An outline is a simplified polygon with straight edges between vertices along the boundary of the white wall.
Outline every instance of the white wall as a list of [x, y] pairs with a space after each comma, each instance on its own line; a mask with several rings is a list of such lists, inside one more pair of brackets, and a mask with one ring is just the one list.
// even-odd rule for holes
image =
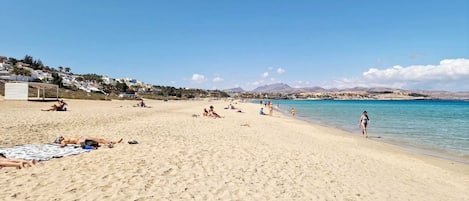
[[28, 100], [28, 83], [5, 83], [5, 95], [4, 100]]

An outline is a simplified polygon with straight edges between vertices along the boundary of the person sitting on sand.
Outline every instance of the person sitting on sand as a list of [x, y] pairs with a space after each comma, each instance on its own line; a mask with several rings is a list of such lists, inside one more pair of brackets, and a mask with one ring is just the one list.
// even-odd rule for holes
[[204, 109], [203, 116], [209, 116], [209, 113], [207, 109], [205, 107]]
[[99, 143], [99, 145], [105, 145], [109, 147], [110, 148], [112, 148], [114, 144], [120, 143], [124, 140], [122, 138], [118, 141], [109, 141], [101, 138], [87, 137], [78, 137], [80, 138], [74, 137], [66, 138], [62, 136], [60, 136], [60, 137], [56, 139], [55, 143], [60, 144], [61, 147], [65, 147], [68, 143], [69, 144], [81, 145], [81, 143], [86, 141], [87, 140], [92, 140]]
[[141, 99], [137, 105], [137, 107], [146, 107], [146, 105], [143, 99]]
[[259, 113], [261, 115], [266, 115], [263, 110], [263, 107], [261, 107]]
[[215, 107], [211, 106], [210, 105], [209, 116], [216, 118], [223, 118], [221, 116], [217, 114], [214, 110], [214, 108]]
[[65, 111], [67, 110], [66, 105], [67, 107], [67, 103], [66, 103], [62, 100], [61, 100], [57, 103], [59, 104], [56, 104], [52, 105], [50, 109], [44, 110], [41, 111]]
[[30, 166], [30, 167], [34, 166], [37, 162], [36, 160], [26, 161], [28, 160], [16, 159], [11, 159], [7, 158], [2, 154], [0, 154], [0, 168], [3, 167], [14, 167], [18, 169], [21, 169], [25, 167], [26, 166]]
[[224, 109], [237, 109], [230, 103], [227, 108]]

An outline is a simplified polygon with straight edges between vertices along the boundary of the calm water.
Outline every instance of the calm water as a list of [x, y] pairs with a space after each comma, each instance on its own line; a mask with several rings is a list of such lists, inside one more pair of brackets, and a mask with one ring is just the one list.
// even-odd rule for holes
[[361, 135], [361, 130], [358, 125], [360, 116], [365, 109], [371, 120], [367, 130], [370, 138], [394, 143], [408, 148], [412, 148], [419, 151], [423, 151], [427, 154], [438, 156], [457, 156], [462, 157], [463, 162], [469, 163], [469, 101], [442, 101], [438, 100], [398, 101], [342, 100], [272, 100], [273, 104], [285, 112], [289, 111], [293, 107], [296, 111], [297, 117], [315, 123], [319, 123], [349, 131], [354, 134]]

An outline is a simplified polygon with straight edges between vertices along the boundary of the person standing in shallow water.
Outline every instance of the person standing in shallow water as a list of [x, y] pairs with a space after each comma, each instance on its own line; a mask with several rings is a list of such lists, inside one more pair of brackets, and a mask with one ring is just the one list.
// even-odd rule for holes
[[296, 113], [294, 108], [291, 108], [291, 111], [290, 111], [292, 115], [292, 117], [295, 117], [295, 113]]
[[362, 134], [364, 137], [368, 137], [366, 127], [367, 129], [367, 125], [370, 120], [367, 114], [367, 111], [364, 111], [360, 118], [359, 126], [362, 128]]

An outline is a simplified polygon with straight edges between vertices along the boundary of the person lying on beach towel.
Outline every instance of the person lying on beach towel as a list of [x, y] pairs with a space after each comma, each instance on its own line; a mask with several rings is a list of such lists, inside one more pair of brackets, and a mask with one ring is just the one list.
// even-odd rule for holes
[[124, 140], [122, 138], [118, 141], [111, 141], [100, 138], [88, 137], [72, 137], [66, 138], [62, 136], [61, 136], [55, 140], [55, 144], [56, 143], [61, 145], [61, 147], [65, 147], [68, 143], [69, 144], [81, 145], [82, 142], [86, 142], [87, 140], [91, 140], [96, 142], [100, 144], [98, 145], [105, 145], [111, 148], [115, 145], [114, 144], [120, 143]]
[[56, 104], [52, 105], [50, 109], [44, 110], [44, 109], [41, 111], [67, 111], [67, 103], [66, 103], [62, 100], [61, 100], [57, 103], [59, 104]]
[[0, 168], [5, 167], [14, 167], [18, 169], [21, 169], [27, 166], [33, 167], [36, 163], [36, 160], [30, 160], [30, 161], [18, 159], [10, 159], [3, 156], [3, 154], [0, 154]]

